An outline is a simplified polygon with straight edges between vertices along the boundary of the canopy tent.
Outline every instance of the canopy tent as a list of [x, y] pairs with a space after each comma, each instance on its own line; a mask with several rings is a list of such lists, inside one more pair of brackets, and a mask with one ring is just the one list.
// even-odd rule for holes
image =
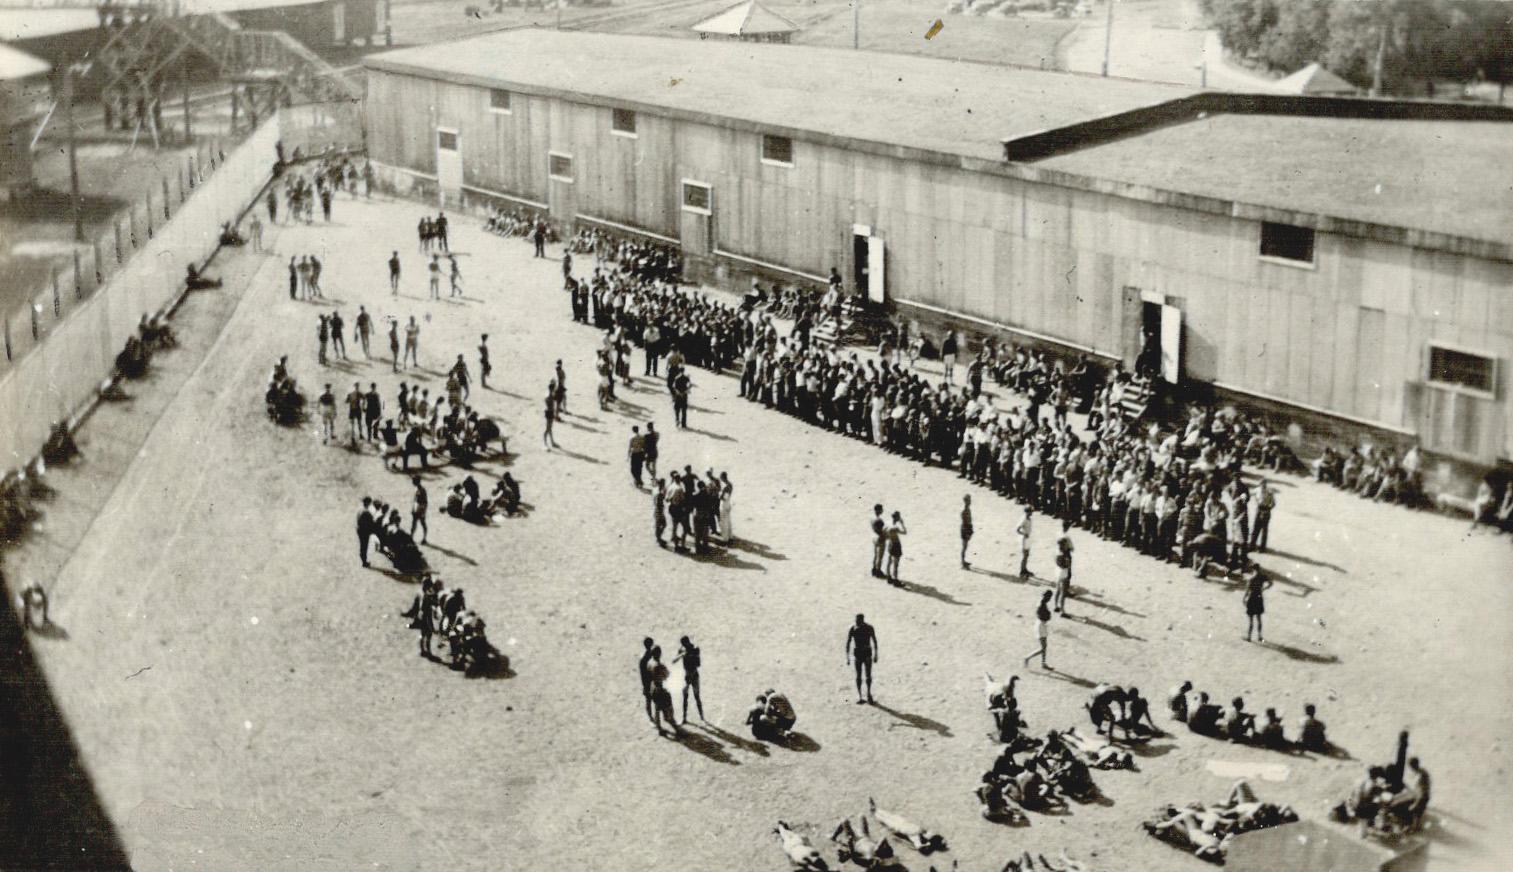
[[1293, 94], [1308, 95], [1353, 95], [1360, 89], [1315, 62], [1307, 65], [1275, 83], [1274, 87], [1280, 91]]
[[701, 38], [713, 35], [745, 40], [787, 42], [791, 34], [799, 30], [798, 24], [770, 10], [753, 0], [749, 0], [721, 12], [694, 25], [691, 29], [701, 34]]

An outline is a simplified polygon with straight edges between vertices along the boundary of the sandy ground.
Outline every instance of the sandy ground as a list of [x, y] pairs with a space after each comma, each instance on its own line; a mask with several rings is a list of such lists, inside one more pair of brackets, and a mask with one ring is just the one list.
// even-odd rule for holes
[[[89, 460], [51, 477], [60, 494], [99, 493], [104, 508], [66, 559], [45, 560], [46, 535], [7, 558], [12, 583], [42, 571], [66, 637], [34, 643], [106, 808], [139, 869], [785, 869], [772, 828], [781, 817], [820, 841], [842, 816], [861, 814], [870, 795], [946, 834], [962, 870], [996, 870], [1014, 852], [1067, 850], [1099, 869], [1199, 869], [1202, 865], [1137, 828], [1158, 802], [1221, 798], [1231, 779], [1209, 773], [1211, 763], [1280, 764], [1280, 781], [1255, 780], [1259, 793], [1317, 819], [1356, 779], [1361, 762], [1386, 760], [1402, 727], [1435, 777], [1434, 869], [1506, 869], [1513, 594], [1509, 542], [1441, 517], [1374, 504], [1285, 477], [1266, 566], [1287, 577], [1269, 596], [1267, 647], [1244, 642], [1240, 593], [1076, 532], [1081, 594], [1051, 632], [1051, 672], [1021, 669], [1040, 585], [1013, 578], [1015, 506], [955, 479], [745, 403], [733, 378], [695, 371], [693, 430], [674, 432], [666, 393], [645, 379], [611, 412], [589, 408], [594, 331], [569, 323], [557, 259], [533, 260], [526, 244], [485, 235], [466, 217], [453, 221], [468, 293], [462, 301], [427, 302], [412, 230], [423, 206], [338, 200], [332, 225], [278, 228], [264, 257], [244, 252], [221, 266], [244, 295], [205, 358], [174, 378], [137, 387], [159, 401], [104, 406], [80, 437]], [[471, 681], [420, 658], [399, 613], [415, 591], [409, 582], [358, 564], [351, 525], [362, 494], [404, 503], [409, 485], [371, 454], [321, 444], [314, 428], [283, 430], [265, 420], [260, 394], [271, 363], [284, 352], [307, 390], [375, 380], [388, 400], [399, 382], [387, 361], [315, 364], [316, 305], [287, 299], [283, 262], [308, 251], [327, 257], [326, 287], [349, 321], [361, 303], [377, 316], [422, 317], [421, 370], [401, 376], [436, 390], [444, 363], [490, 332], [498, 387], [473, 393], [475, 404], [508, 423], [514, 457], [481, 468], [485, 490], [504, 465], [521, 481], [531, 513], [484, 529], [433, 514], [429, 561], [449, 583], [462, 586], [514, 668], [514, 678]], [[1133, 683], [1155, 696], [1186, 677], [1223, 700], [1242, 693], [1252, 708], [1278, 707], [1291, 724], [1310, 700], [1355, 762], [1232, 747], [1183, 732], [1141, 750], [1140, 771], [1094, 774], [1107, 800], [1010, 830], [981, 820], [972, 789], [995, 753], [980, 692], [981, 672], [1022, 673], [1021, 700], [1032, 730], [1087, 723], [1080, 710], [1092, 681]], [[651, 418], [664, 430], [663, 464], [730, 472], [740, 544], [721, 558], [695, 562], [651, 543], [649, 498], [632, 487], [623, 457], [631, 425]], [[645, 717], [634, 670], [645, 634], [672, 651], [683, 633], [703, 646], [706, 725], [684, 744], [659, 738]], [[869, 578], [866, 515], [877, 500], [909, 520], [901, 590]], [[799, 711], [800, 750], [753, 743], [739, 724], [750, 699], [767, 686], [786, 691]], [[881, 635], [876, 707], [857, 706], [841, 647], [854, 613], [864, 611]], [[559, 356], [569, 372], [571, 417], [556, 429], [563, 451], [541, 450], [539, 397]], [[133, 417], [162, 412], [114, 491], [100, 456]], [[972, 572], [957, 568], [957, 512], [963, 492], [977, 504]], [[403, 295], [390, 297], [383, 263], [392, 248], [406, 260]], [[1049, 575], [1050, 523], [1037, 527], [1032, 568]], [[444, 469], [426, 477], [434, 506], [459, 473]]]

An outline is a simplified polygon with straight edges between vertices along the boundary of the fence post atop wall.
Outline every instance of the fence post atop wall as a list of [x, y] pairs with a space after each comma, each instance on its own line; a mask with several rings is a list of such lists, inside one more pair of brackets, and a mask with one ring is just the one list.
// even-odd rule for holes
[[73, 251], [74, 271], [74, 283], [76, 295], [76, 300], [82, 299], [83, 295], [82, 262], [81, 255], [77, 248]]
[[40, 306], [34, 302], [29, 305], [31, 320], [31, 328], [32, 338], [34, 342], [38, 340], [40, 332]]
[[165, 220], [171, 218], [171, 209], [170, 202], [171, 198], [168, 180], [165, 174], [161, 177], [163, 196], [163, 216]]
[[61, 318], [61, 297], [59, 276], [56, 267], [52, 267], [51, 272], [53, 295], [53, 308], [55, 319]]
[[147, 237], [150, 241], [154, 236], [152, 197], [152, 192], [149, 188], [146, 193], [146, 219], [147, 225], [146, 229], [147, 233]]
[[113, 223], [116, 261], [118, 265], [122, 263], [124, 259], [122, 247], [122, 236], [120, 223], [117, 218]]
[[9, 319], [7, 316], [3, 321], [4, 346], [7, 361], [13, 360], [13, 354], [11, 338], [9, 326]]
[[128, 211], [129, 236], [131, 244], [134, 250], [139, 247], [137, 231], [137, 227], [135, 219], [135, 210], [133, 206]]
[[94, 289], [97, 289], [103, 282], [103, 277], [100, 253], [100, 244], [97, 238], [92, 243], [92, 249], [95, 279]]

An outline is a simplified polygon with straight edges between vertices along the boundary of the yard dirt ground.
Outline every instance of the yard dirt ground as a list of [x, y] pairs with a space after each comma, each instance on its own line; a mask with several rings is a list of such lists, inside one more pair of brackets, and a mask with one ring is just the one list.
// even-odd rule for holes
[[[428, 302], [413, 232], [422, 204], [342, 200], [330, 225], [270, 227], [268, 253], [240, 252], [216, 266], [230, 281], [224, 292], [188, 300], [181, 325], [208, 333], [162, 359], [164, 378], [130, 386], [137, 401], [103, 406], [81, 431], [83, 461], [49, 474], [59, 503], [88, 498], [104, 506], [60, 555], [62, 508], [5, 561], [13, 587], [40, 573], [62, 634], [32, 642], [106, 809], [138, 869], [491, 869], [785, 870], [773, 826], [785, 819], [820, 844], [841, 818], [862, 814], [870, 797], [945, 834], [962, 871], [995, 870], [1018, 851], [1069, 852], [1096, 870], [1205, 868], [1138, 828], [1159, 803], [1221, 799], [1234, 777], [1211, 774], [1211, 764], [1281, 768], [1255, 790], [1316, 820], [1357, 780], [1363, 762], [1386, 762], [1401, 728], [1434, 776], [1432, 869], [1508, 869], [1513, 811], [1507, 788], [1513, 726], [1513, 592], [1509, 541], [1441, 516], [1374, 504], [1285, 475], [1266, 566], [1283, 577], [1269, 597], [1267, 646], [1244, 642], [1240, 592], [1075, 531], [1080, 593], [1051, 631], [1050, 672], [1020, 666], [1033, 644], [1032, 612], [1045, 581], [1019, 582], [1012, 534], [1018, 507], [957, 479], [744, 402], [733, 378], [695, 370], [692, 430], [676, 431], [661, 385], [644, 378], [609, 412], [593, 409], [591, 361], [600, 335], [569, 320], [555, 247], [546, 261], [453, 215], [466, 297]], [[388, 402], [403, 379], [441, 393], [444, 368], [461, 351], [475, 371], [479, 333], [489, 332], [497, 385], [472, 391], [474, 404], [507, 424], [512, 456], [477, 469], [485, 491], [506, 467], [521, 481], [530, 514], [482, 529], [432, 512], [428, 560], [447, 583], [461, 586], [511, 663], [513, 678], [469, 680], [421, 657], [400, 613], [416, 591], [411, 582], [357, 562], [352, 524], [363, 494], [407, 506], [411, 487], [368, 450], [321, 445], [316, 424], [284, 430], [266, 420], [261, 397], [272, 363], [285, 352], [307, 394], [375, 381]], [[1139, 750], [1139, 772], [1094, 772], [1105, 799], [1013, 830], [981, 820], [972, 790], [995, 755], [981, 693], [982, 673], [1021, 674], [1020, 701], [1032, 731], [1088, 724], [1081, 707], [1093, 682], [1135, 684], [1155, 699], [1185, 678], [1223, 700], [1242, 694], [1251, 708], [1278, 707], [1291, 725], [1311, 700], [1351, 760], [1283, 755], [1178, 733]], [[726, 470], [735, 484], [736, 546], [721, 557], [695, 561], [653, 545], [648, 496], [632, 487], [623, 457], [631, 426], [654, 419], [664, 433], [662, 467]], [[421, 318], [423, 369], [393, 374], [385, 350], [323, 369], [315, 361], [317, 305], [288, 299], [285, 262], [308, 252], [324, 257], [326, 291], [350, 324], [360, 303], [377, 317]], [[669, 659], [683, 633], [703, 646], [706, 725], [694, 722], [686, 743], [659, 738], [645, 716], [635, 669], [642, 636], [655, 636]], [[902, 590], [869, 578], [869, 507], [879, 501], [908, 520]], [[754, 695], [772, 686], [792, 698], [805, 741], [795, 749], [754, 743], [740, 722]], [[875, 706], [857, 706], [842, 643], [855, 613], [863, 611], [881, 636]], [[542, 450], [540, 400], [557, 357], [567, 367], [572, 415], [556, 428], [562, 451]], [[963, 493], [974, 495], [973, 571], [957, 568], [957, 514]], [[434, 509], [462, 473], [449, 467], [424, 474]], [[1045, 577], [1055, 530], [1037, 526], [1030, 565]], [[390, 296], [383, 264], [392, 249], [405, 260], [402, 295]], [[196, 306], [225, 307], [240, 294], [221, 334]], [[145, 434], [133, 461], [113, 446], [134, 428]], [[919, 872], [930, 864], [905, 847], [902, 859]]]

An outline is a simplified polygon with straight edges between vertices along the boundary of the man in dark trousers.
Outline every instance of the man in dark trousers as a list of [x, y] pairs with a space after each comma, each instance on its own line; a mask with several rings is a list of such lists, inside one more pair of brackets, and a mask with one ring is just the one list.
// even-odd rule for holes
[[433, 223], [433, 231], [437, 238], [441, 250], [450, 253], [448, 234], [448, 220], [443, 212], [439, 212], [437, 217]]
[[397, 295], [401, 271], [401, 265], [397, 250], [392, 252], [391, 257], [388, 261], [389, 277], [392, 295]]
[[545, 251], [544, 247], [547, 236], [547, 227], [545, 221], [538, 218], [532, 233], [532, 237], [534, 244], [534, 257], [539, 258], [545, 258]]
[[362, 508], [356, 519], [356, 529], [359, 545], [359, 553], [361, 562], [364, 567], [369, 567], [368, 552], [369, 538], [375, 531], [376, 522], [371, 510], [372, 498], [365, 496], [362, 501]]
[[676, 426], [684, 429], [688, 428], [687, 419], [691, 382], [686, 372], [680, 370], [671, 380], [670, 385]]
[[332, 346], [333, 352], [336, 357], [343, 360], [348, 359], [345, 352], [344, 331], [344, 322], [338, 311], [333, 311], [331, 316]]
[[645, 457], [645, 437], [641, 434], [638, 426], [633, 426], [628, 448], [628, 454], [631, 476], [638, 489], [643, 487], [642, 473]]
[[645, 448], [644, 457], [646, 469], [654, 479], [657, 474], [657, 462], [659, 455], [659, 446], [660, 434], [655, 430], [654, 422], [648, 422], [647, 429], [644, 439]]
[[382, 402], [375, 383], [370, 383], [370, 389], [364, 398], [364, 407], [367, 437], [371, 441], [377, 440], [380, 421], [382, 413]]
[[[848, 632], [845, 646], [848, 665], [853, 662], [853, 649], [858, 704], [873, 702], [872, 689], [872, 666], [878, 659], [878, 644], [875, 629], [865, 622], [863, 614], [857, 614], [853, 625]], [[865, 698], [863, 698], [863, 684], [865, 680]]]

